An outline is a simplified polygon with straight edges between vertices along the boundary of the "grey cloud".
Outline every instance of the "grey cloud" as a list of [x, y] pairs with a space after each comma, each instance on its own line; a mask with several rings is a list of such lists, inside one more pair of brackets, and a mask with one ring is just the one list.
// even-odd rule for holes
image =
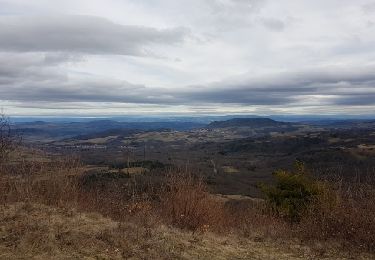
[[362, 6], [362, 9], [365, 13], [370, 14], [374, 12], [375, 12], [375, 2], [371, 2], [369, 3], [368, 3]]
[[70, 56], [60, 56], [58, 63], [56, 59], [51, 60], [46, 54], [29, 53], [25, 54], [15, 53], [0, 53], [0, 81], [4, 83], [5, 82], [10, 85], [2, 86], [0, 85], [1, 88], [8, 87], [8, 91], [12, 93], [12, 88], [16, 85], [27, 83], [31, 83], [35, 84], [52, 80], [59, 81], [67, 80], [66, 75], [55, 68], [60, 64], [71, 60]]
[[205, 20], [206, 24], [211, 24], [216, 31], [221, 32], [231, 32], [238, 29], [251, 27], [253, 25], [254, 19], [260, 11], [265, 5], [266, 1], [264, 0], [204, 0], [209, 9], [209, 14], [207, 15]]
[[212, 0], [205, 0], [205, 1], [210, 7], [214, 13], [219, 13], [234, 14], [238, 15], [239, 14], [248, 14], [252, 12], [256, 12], [260, 10], [266, 2], [265, 0]]
[[362, 106], [371, 105], [375, 105], [375, 93], [361, 93], [359, 94], [358, 94], [339, 95], [335, 97], [334, 103], [338, 105]]
[[45, 55], [26, 54], [22, 60], [19, 54], [6, 54], [0, 55], [0, 100], [25, 102], [29, 101], [40, 102], [106, 102], [133, 103], [159, 103], [168, 102], [168, 98], [159, 93], [152, 95], [151, 91], [140, 84], [132, 84], [122, 80], [104, 78], [100, 78], [92, 75], [86, 75], [76, 74], [68, 75], [59, 69], [58, 63], [54, 60], [45, 59]]
[[84, 61], [85, 59], [83, 56], [75, 54], [59, 52], [55, 52], [51, 53], [45, 53], [44, 56], [44, 61], [46, 64], [53, 65], [58, 65], [64, 63], [72, 63]]
[[265, 18], [261, 19], [262, 22], [265, 27], [273, 31], [277, 31], [278, 32], [283, 31], [285, 27], [285, 23], [282, 21], [275, 18]]
[[288, 106], [294, 103], [300, 102], [312, 96], [329, 97], [332, 105], [350, 104], [354, 105], [369, 104], [375, 105], [375, 99], [368, 98], [364, 98], [361, 104], [361, 98], [369, 94], [375, 93], [375, 67], [371, 66], [344, 68], [343, 67], [327, 67], [315, 68], [292, 72], [287, 72], [250, 78], [246, 75], [238, 79], [232, 79], [207, 86], [196, 87], [182, 93], [175, 94], [182, 99], [187, 99], [191, 102], [226, 103], [232, 103], [246, 105], [283, 105]]
[[93, 54], [109, 54], [132, 55], [139, 56], [148, 55], [149, 51], [147, 48], [154, 44], [174, 44], [182, 41], [188, 32], [182, 28], [177, 28], [161, 30], [149, 27], [139, 26], [127, 26], [114, 23], [106, 19], [92, 16], [64, 15], [59, 16], [42, 17], [36, 16], [4, 16], [0, 17], [0, 50], [4, 51], [23, 52], [63, 52]]
[[22, 102], [26, 101], [45, 102], [104, 102], [163, 105], [198, 105], [220, 104], [265, 105], [292, 106], [317, 95], [317, 99], [327, 97], [326, 104], [337, 105], [375, 105], [375, 83], [374, 66], [352, 67], [326, 67], [314, 68], [291, 72], [286, 72], [255, 77], [249, 77], [248, 75], [206, 85], [196, 86], [188, 86], [178, 89], [153, 88], [120, 80], [104, 78], [78, 76], [74, 77], [52, 70], [45, 71], [32, 68], [39, 65], [31, 65], [18, 75], [15, 69], [19, 63], [13, 63], [13, 69], [0, 67], [0, 80], [3, 75], [13, 75], [5, 81], [0, 81], [0, 96], [5, 100]]

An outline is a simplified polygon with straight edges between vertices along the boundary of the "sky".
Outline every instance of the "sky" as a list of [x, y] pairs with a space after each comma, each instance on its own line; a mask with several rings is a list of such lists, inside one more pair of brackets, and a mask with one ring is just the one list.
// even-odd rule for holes
[[54, 116], [79, 115], [191, 115], [224, 114], [288, 115], [375, 115], [375, 0], [272, 0], [62, 0], [0, 0], [0, 107], [4, 113], [13, 116], [45, 115]]

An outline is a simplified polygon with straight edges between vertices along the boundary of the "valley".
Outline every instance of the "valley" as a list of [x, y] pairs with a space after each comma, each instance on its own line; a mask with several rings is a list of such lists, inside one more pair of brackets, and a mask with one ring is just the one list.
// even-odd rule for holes
[[[207, 179], [213, 192], [228, 195], [242, 195], [254, 197], [261, 196], [257, 187], [260, 183], [272, 183], [272, 173], [278, 169], [289, 169], [296, 160], [306, 163], [316, 177], [323, 178], [355, 178], [358, 173], [373, 173], [375, 166], [374, 152], [375, 138], [375, 121], [367, 120], [351, 120], [300, 122], [283, 122], [265, 118], [235, 118], [227, 120], [207, 123], [175, 122], [140, 122], [132, 123], [101, 120], [95, 121], [77, 123], [55, 123], [51, 124], [39, 122], [15, 124], [17, 131], [23, 135], [27, 145], [58, 157], [64, 155], [79, 157], [82, 162], [90, 167], [95, 166], [102, 170], [121, 169], [130, 168], [131, 163], [141, 167], [145, 163], [147, 170], [142, 173], [152, 177], [155, 172], [172, 168], [186, 169], [198, 173]], [[43, 133], [47, 135], [44, 139], [39, 136]], [[149, 166], [155, 164], [159, 167]], [[74, 129], [74, 133], [68, 129]]]

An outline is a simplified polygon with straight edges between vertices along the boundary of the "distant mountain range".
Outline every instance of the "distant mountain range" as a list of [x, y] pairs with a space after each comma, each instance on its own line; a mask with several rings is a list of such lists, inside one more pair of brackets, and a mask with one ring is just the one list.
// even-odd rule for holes
[[250, 127], [254, 128], [265, 127], [272, 127], [287, 126], [291, 124], [289, 123], [276, 121], [269, 118], [234, 118], [229, 120], [223, 121], [215, 121], [211, 123], [206, 127], [211, 128], [217, 128], [236, 127]]
[[45, 122], [41, 121], [31, 122], [24, 122], [16, 123], [12, 126], [14, 130], [27, 139], [39, 140], [48, 139], [63, 139], [72, 137], [89, 135], [97, 133], [112, 131], [122, 132], [128, 130], [138, 130], [142, 131], [147, 130], [171, 130], [184, 131], [203, 127], [207, 125], [205, 124], [194, 122], [181, 122], [177, 121], [165, 122], [121, 122], [110, 120], [94, 120], [96, 121], [82, 122]]
[[106, 120], [120, 122], [137, 123], [164, 122], [191, 122], [204, 124], [208, 124], [214, 121], [223, 121], [238, 118], [269, 118], [276, 121], [287, 122], [302, 122], [325, 121], [331, 121], [362, 120], [375, 120], [375, 114], [373, 115], [270, 115], [266, 116], [248, 115], [214, 115], [180, 116], [169, 116], [165, 115], [155, 116], [102, 116], [91, 116], [87, 117], [71, 116], [61, 116], [57, 117], [49, 116], [15, 116], [10, 118], [12, 122], [17, 123], [33, 122], [40, 121], [42, 122], [57, 123], [88, 122]]
[[262, 128], [275, 129], [282, 128], [283, 131], [290, 130], [295, 130], [295, 128], [304, 125], [309, 125], [315, 127], [321, 127], [329, 129], [358, 128], [375, 128], [375, 120], [314, 120], [294, 123], [277, 121], [271, 118], [253, 117], [241, 117], [239, 118], [231, 118], [227, 120], [213, 121], [204, 123], [203, 121], [183, 121], [181, 120], [160, 122], [162, 121], [140, 122], [124, 122], [113, 120], [105, 119], [86, 121], [62, 122], [58, 121], [50, 122], [46, 121], [22, 122], [17, 122], [13, 124], [13, 129], [27, 140], [43, 140], [45, 141], [88, 136], [104, 136], [111, 133], [116, 133], [120, 135], [129, 135], [129, 130], [136, 131], [186, 131], [205, 128], [211, 129], [220, 128], [237, 128], [241, 127], [258, 128], [258, 131], [262, 131]]

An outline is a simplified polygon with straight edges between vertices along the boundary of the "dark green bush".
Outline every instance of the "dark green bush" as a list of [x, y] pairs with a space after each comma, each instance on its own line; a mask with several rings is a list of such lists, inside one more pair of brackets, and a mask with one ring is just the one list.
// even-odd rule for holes
[[293, 222], [299, 221], [304, 213], [308, 210], [310, 206], [314, 205], [326, 191], [325, 185], [321, 182], [314, 180], [306, 171], [304, 164], [300, 162], [296, 162], [294, 171], [279, 170], [274, 173], [273, 174], [276, 179], [276, 183], [273, 185], [266, 185], [262, 184], [260, 187], [266, 198], [267, 203], [271, 211], [278, 216], [286, 218]]

